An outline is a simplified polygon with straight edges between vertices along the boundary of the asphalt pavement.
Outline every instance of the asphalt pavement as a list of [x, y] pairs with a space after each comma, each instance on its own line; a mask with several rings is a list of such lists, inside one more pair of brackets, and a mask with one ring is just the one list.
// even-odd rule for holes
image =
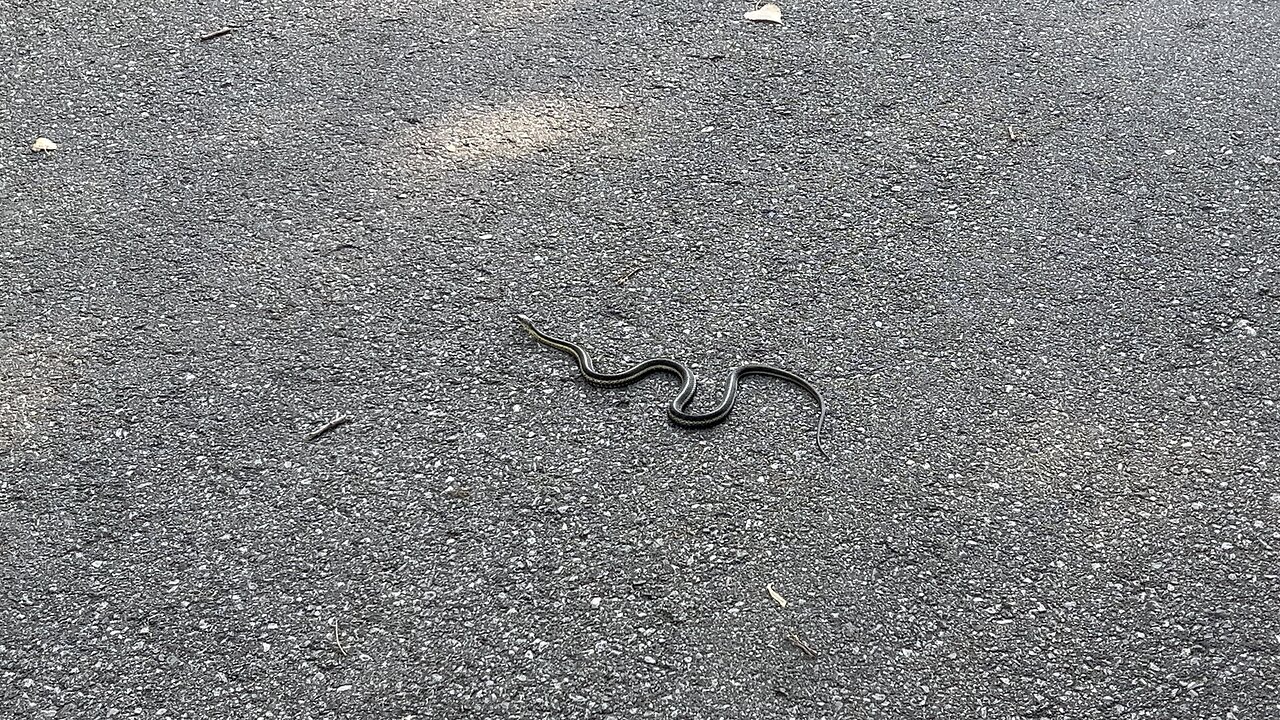
[[[1280, 11], [1275, 2], [810, 2], [782, 5], [783, 25], [745, 22], [746, 3], [346, 0], [190, 3], [173, 0], [10, 0], [0, 11], [0, 713], [15, 718], [1090, 718], [1232, 720], [1280, 717]], [[712, 430], [683, 431], [665, 421], [669, 377], [607, 391], [584, 384], [568, 357], [537, 344], [514, 321], [515, 312], [589, 348], [606, 370], [660, 354], [690, 363], [704, 380], [697, 406], [710, 405], [728, 368], [755, 361], [798, 371], [822, 390], [830, 410], [824, 459], [816, 449], [814, 402], [778, 380], [747, 378], [734, 416]]]

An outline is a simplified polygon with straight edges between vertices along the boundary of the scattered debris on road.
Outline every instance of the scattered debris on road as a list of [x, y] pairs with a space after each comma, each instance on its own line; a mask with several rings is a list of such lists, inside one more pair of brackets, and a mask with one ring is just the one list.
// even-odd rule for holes
[[801, 639], [795, 634], [791, 634], [787, 636], [787, 640], [795, 647], [808, 657], [812, 658], [817, 657], [818, 653], [811, 646]]
[[229, 26], [225, 26], [219, 29], [201, 36], [200, 39], [201, 42], [206, 42], [231, 33], [235, 28]]
[[352, 421], [351, 417], [343, 415], [336, 417], [323, 426], [307, 435], [306, 442], [313, 442], [331, 431]]
[[781, 9], [776, 5], [772, 3], [768, 3], [756, 9], [744, 14], [744, 18], [751, 21], [762, 22], [769, 22], [782, 24], [782, 18]]

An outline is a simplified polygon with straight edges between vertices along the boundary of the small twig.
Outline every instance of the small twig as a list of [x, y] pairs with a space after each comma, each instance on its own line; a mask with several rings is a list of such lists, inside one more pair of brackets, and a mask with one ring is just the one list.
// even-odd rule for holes
[[811, 658], [816, 658], [818, 654], [814, 649], [794, 634], [787, 635], [787, 638], [791, 644], [807, 656]]
[[331, 619], [330, 623], [333, 630], [335, 643], [344, 656], [349, 655], [341, 643], [337, 617]]
[[1007, 126], [1009, 141], [1016, 141], [1017, 139], [1012, 125]]
[[313, 442], [327, 433], [352, 421], [351, 417], [343, 415], [336, 417], [320, 428], [306, 435], [306, 442]]
[[645, 265], [642, 264], [635, 267], [630, 270], [615, 283], [619, 286], [623, 285]]
[[200, 42], [206, 42], [231, 33], [235, 28], [229, 26], [225, 26], [220, 29], [206, 34], [200, 37]]

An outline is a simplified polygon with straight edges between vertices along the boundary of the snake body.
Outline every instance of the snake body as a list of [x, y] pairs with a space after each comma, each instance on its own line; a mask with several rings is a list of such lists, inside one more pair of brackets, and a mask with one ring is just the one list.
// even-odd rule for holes
[[728, 371], [724, 393], [717, 405], [706, 411], [696, 413], [688, 408], [697, 390], [697, 378], [685, 364], [673, 359], [660, 357], [644, 360], [619, 373], [605, 373], [596, 369], [589, 354], [580, 345], [551, 335], [539, 329], [526, 315], [516, 315], [517, 320], [538, 343], [573, 356], [585, 380], [595, 386], [608, 388], [628, 386], [654, 373], [664, 372], [675, 375], [680, 382], [680, 387], [667, 408], [668, 417], [674, 424], [688, 428], [707, 428], [722, 422], [728, 418], [735, 405], [741, 378], [751, 375], [762, 375], [784, 380], [802, 389], [818, 403], [817, 448], [826, 457], [821, 442], [821, 434], [827, 411], [824, 399], [818, 390], [803, 378], [789, 371], [763, 364], [745, 364]]

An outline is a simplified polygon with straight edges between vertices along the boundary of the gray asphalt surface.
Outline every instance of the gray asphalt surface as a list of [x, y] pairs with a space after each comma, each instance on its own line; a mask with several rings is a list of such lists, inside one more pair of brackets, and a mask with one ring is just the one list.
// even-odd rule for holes
[[[0, 7], [0, 195], [0, 716], [19, 718], [414, 718], [475, 717], [858, 718], [1268, 718], [1280, 716], [1280, 360], [1280, 89], [1280, 10], [1274, 2], [822, 3], [784, 4], [785, 26], [746, 24], [741, 3], [326, 1], [192, 3], [69, 0]], [[750, 378], [734, 418], [709, 432], [685, 433], [665, 423], [666, 378], [611, 392], [585, 387], [565, 357], [534, 344], [511, 319], [519, 311], [593, 349], [606, 369], [658, 353], [685, 359], [708, 379], [743, 361], [770, 362], [806, 374], [831, 405], [827, 462], [815, 453], [813, 403], [782, 383]], [[353, 421], [308, 444], [306, 434], [341, 414]], [[54, 153], [27, 152], [38, 135], [59, 143]]]

